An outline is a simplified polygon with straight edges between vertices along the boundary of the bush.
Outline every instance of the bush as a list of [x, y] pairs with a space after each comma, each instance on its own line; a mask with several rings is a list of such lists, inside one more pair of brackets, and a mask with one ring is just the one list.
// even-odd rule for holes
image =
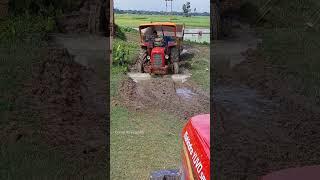
[[0, 21], [0, 40], [1, 44], [15, 43], [16, 44], [20, 42], [22, 42], [39, 41], [44, 39], [47, 33], [54, 31], [56, 27], [54, 19], [50, 17], [34, 16], [27, 14], [19, 16], [12, 16], [2, 21]]
[[129, 48], [128, 50], [124, 45], [125, 44], [118, 44], [118, 45], [113, 47], [113, 53], [114, 51], [113, 59], [113, 63], [119, 65], [123, 66], [124, 65], [128, 63], [129, 52]]
[[113, 65], [127, 66], [132, 63], [133, 63], [135, 58], [138, 54], [139, 50], [139, 46], [137, 43], [124, 41], [120, 39], [115, 39], [115, 41], [113, 43], [113, 52], [112, 56], [113, 60]]
[[16, 0], [11, 0], [9, 5], [10, 7], [10, 11], [14, 14], [22, 14], [26, 11], [34, 15], [38, 15], [40, 14], [46, 16], [54, 15], [53, 14], [55, 9], [59, 11], [61, 10], [64, 12], [69, 12], [78, 9], [82, 1], [80, 0], [62, 0], [64, 1], [58, 0], [30, 0], [26, 1]]

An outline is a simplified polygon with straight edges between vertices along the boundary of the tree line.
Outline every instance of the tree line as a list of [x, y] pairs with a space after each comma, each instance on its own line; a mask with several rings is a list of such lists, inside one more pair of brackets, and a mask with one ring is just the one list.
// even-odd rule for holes
[[[135, 14], [152, 15], [168, 15], [168, 14], [180, 16], [186, 16], [186, 13], [184, 12], [179, 12], [175, 11], [171, 12], [159, 11], [155, 11], [137, 10], [122, 10], [115, 8], [114, 11], [117, 14]], [[193, 12], [189, 11], [188, 16], [210, 16], [210, 13], [206, 12]]]

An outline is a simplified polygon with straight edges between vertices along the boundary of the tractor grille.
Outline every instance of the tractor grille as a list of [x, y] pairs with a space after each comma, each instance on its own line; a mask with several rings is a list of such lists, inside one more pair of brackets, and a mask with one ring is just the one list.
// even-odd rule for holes
[[162, 59], [161, 54], [154, 54], [153, 59], [154, 57], [154, 66], [161, 67], [162, 65]]

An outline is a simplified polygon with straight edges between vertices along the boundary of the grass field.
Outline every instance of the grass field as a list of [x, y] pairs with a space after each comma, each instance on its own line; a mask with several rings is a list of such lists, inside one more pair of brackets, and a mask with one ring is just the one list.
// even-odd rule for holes
[[144, 23], [157, 22], [161, 22], [168, 21], [178, 23], [185, 23], [186, 27], [189, 28], [209, 28], [210, 26], [210, 17], [208, 16], [194, 16], [190, 17], [174, 16], [151, 15], [146, 15], [126, 14], [115, 14], [115, 23], [122, 26], [126, 26], [134, 28], [137, 28], [140, 24]]
[[[259, 27], [256, 29], [260, 37], [263, 41], [262, 46], [259, 48], [265, 57], [265, 59], [274, 65], [274, 67], [281, 67], [277, 76], [280, 78], [285, 78], [291, 82], [289, 88], [298, 93], [310, 97], [319, 103], [320, 89], [320, 64], [318, 60], [320, 56], [319, 46], [320, 33], [320, 27], [317, 21], [318, 16], [317, 12], [320, 6], [319, 0], [285, 0], [278, 3], [275, 8], [271, 8], [270, 13], [264, 17], [266, 21], [263, 27]], [[258, 7], [262, 7], [266, 2], [262, 0], [256, 1], [250, 0], [246, 0]], [[311, 28], [306, 25], [308, 23], [314, 23], [313, 27]]]

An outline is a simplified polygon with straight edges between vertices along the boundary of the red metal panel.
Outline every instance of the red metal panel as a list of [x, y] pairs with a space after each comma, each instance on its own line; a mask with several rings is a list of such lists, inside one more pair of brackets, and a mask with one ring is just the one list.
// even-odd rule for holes
[[[184, 128], [182, 132], [183, 145], [187, 150], [188, 158], [191, 163], [193, 175], [196, 179], [203, 180], [210, 180], [210, 114], [200, 115], [191, 118], [188, 122]], [[184, 169], [188, 169], [184, 160]]]

